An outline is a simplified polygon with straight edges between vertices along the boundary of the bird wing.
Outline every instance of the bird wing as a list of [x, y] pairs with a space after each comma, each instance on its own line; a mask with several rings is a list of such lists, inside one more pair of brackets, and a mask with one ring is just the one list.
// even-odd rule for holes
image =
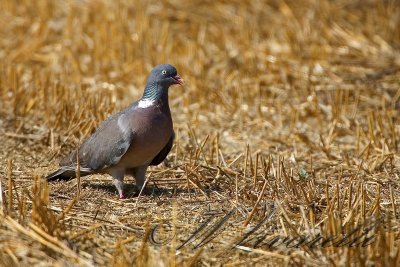
[[173, 132], [170, 138], [165, 146], [155, 157], [151, 162], [150, 165], [157, 165], [161, 163], [166, 157], [170, 151], [173, 145], [173, 142], [175, 137], [175, 133]]
[[124, 155], [133, 142], [134, 132], [128, 119], [128, 116], [122, 111], [111, 116], [102, 123], [93, 135], [92, 135], [81, 145], [79, 149], [71, 154], [60, 162], [60, 167], [69, 167], [76, 166], [77, 158], [76, 156], [79, 151], [79, 161], [82, 169], [94, 171], [103, 169], [118, 164], [123, 155]]

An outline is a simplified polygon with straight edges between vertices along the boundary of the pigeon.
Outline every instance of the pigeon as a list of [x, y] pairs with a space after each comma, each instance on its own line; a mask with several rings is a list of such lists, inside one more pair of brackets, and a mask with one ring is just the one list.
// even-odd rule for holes
[[125, 109], [112, 115], [100, 124], [96, 131], [83, 142], [79, 148], [60, 161], [58, 170], [46, 176], [47, 181], [64, 180], [69, 180], [76, 177], [77, 162], [79, 159], [79, 167], [80, 177], [96, 173], [107, 174], [111, 175], [115, 186], [121, 199], [126, 197], [124, 190], [124, 175], [132, 175], [135, 179], [137, 188], [141, 190], [144, 185], [146, 169], [151, 165], [157, 165], [163, 162], [173, 146], [174, 136], [173, 123], [168, 101], [168, 90], [171, 85], [183, 85], [185, 81], [178, 75], [175, 66], [167, 64], [159, 64], [149, 74], [143, 96]]

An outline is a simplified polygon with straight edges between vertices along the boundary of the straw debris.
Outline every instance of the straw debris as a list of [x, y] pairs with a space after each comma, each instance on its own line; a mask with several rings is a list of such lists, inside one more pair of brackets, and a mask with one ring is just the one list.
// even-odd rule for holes
[[[0, 5], [0, 190], [0, 266], [212, 266], [216, 265], [239, 266], [291, 265], [304, 266], [400, 266], [400, 115], [400, 6], [398, 1], [281, 1], [178, 1], [170, 0], [148, 1], [101, 0], [91, 1], [23, 1], [1, 0]], [[169, 93], [177, 140], [165, 163], [150, 169], [147, 184], [150, 192], [120, 202], [109, 176], [95, 175], [77, 180], [47, 184], [41, 178], [55, 168], [59, 159], [79, 144], [110, 114], [125, 107], [140, 96], [148, 73], [154, 65], [166, 62], [174, 64], [186, 82], [185, 88], [173, 87]], [[133, 179], [127, 178], [133, 190]]]

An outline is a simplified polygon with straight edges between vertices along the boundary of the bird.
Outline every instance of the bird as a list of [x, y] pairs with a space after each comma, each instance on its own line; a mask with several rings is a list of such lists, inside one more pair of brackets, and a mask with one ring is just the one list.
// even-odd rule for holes
[[59, 162], [59, 168], [45, 177], [47, 181], [66, 180], [76, 178], [77, 165], [81, 177], [92, 174], [98, 173], [111, 175], [120, 199], [127, 198], [124, 189], [124, 175], [131, 175], [135, 178], [137, 190], [141, 190], [145, 182], [145, 175], [149, 166], [157, 165], [164, 161], [173, 146], [175, 136], [168, 98], [169, 87], [173, 85], [183, 85], [184, 81], [178, 74], [176, 68], [169, 64], [161, 64], [154, 67], [149, 74], [142, 97], [121, 111], [112, 115], [102, 122], [96, 130], [81, 144], [79, 148], [73, 151]]

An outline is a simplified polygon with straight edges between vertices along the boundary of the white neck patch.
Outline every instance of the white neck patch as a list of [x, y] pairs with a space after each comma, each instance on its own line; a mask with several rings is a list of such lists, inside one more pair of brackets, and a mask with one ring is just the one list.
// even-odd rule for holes
[[138, 108], [147, 108], [153, 105], [155, 101], [154, 100], [150, 100], [146, 99], [144, 100], [139, 100], [138, 104]]

